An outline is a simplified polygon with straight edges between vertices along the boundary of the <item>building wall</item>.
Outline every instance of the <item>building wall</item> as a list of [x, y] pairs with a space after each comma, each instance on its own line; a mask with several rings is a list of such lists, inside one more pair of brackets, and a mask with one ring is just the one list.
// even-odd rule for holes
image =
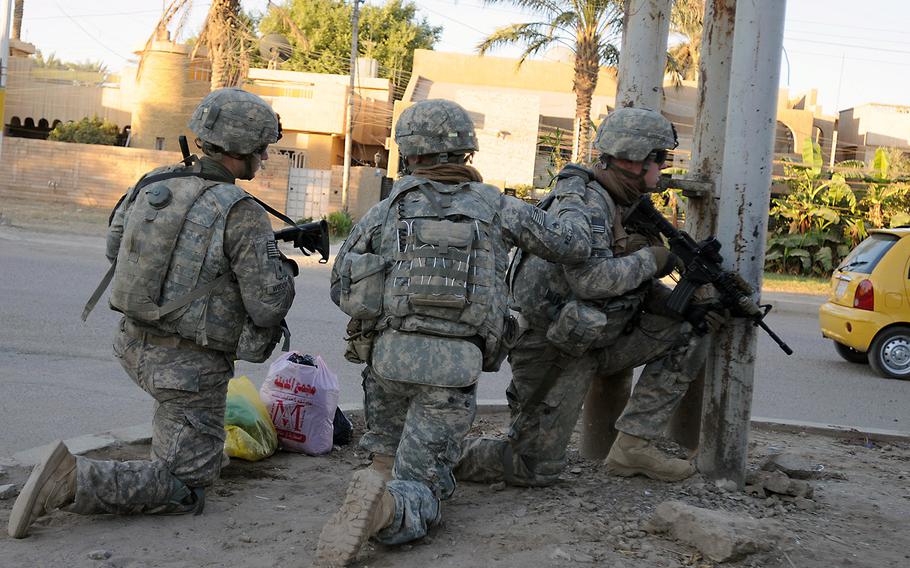
[[910, 106], [875, 104], [865, 104], [839, 112], [838, 142], [855, 147], [852, 152], [846, 152], [839, 158], [848, 159], [857, 159], [869, 162], [873, 160], [876, 148], [883, 146], [910, 149]]
[[[0, 199], [23, 199], [36, 202], [53, 203], [69, 203], [85, 206], [111, 208], [124, 192], [145, 173], [157, 167], [180, 161], [180, 153], [173, 152], [13, 138], [4, 138], [0, 168], [5, 173], [0, 178]], [[278, 209], [284, 209], [286, 202], [289, 164], [287, 158], [272, 153], [266, 168], [251, 182], [238, 182], [241, 186]]]

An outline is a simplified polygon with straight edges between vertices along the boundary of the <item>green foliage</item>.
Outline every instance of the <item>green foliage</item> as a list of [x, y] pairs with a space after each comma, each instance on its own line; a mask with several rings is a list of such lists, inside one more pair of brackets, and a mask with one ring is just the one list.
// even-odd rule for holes
[[105, 76], [110, 73], [107, 65], [101, 61], [96, 61], [86, 60], [82, 62], [67, 62], [57, 58], [55, 53], [51, 53], [45, 57], [40, 50], [36, 50], [33, 59], [34, 66], [38, 68], [60, 70], [98, 73]]
[[[819, 145], [806, 141], [801, 164], [785, 164], [789, 194], [773, 199], [769, 217], [769, 234], [766, 253], [766, 270], [779, 273], [825, 276], [844, 258], [855, 245], [868, 236], [868, 229], [896, 226], [910, 222], [910, 184], [888, 179], [895, 174], [894, 164], [905, 158], [901, 152], [894, 153], [885, 148], [877, 151], [871, 177], [867, 172], [865, 163], [857, 161], [841, 162], [837, 167], [838, 173], [823, 172]], [[860, 182], [865, 182], [865, 187], [856, 190], [847, 183], [849, 178], [855, 186]]]
[[353, 220], [349, 212], [345, 210], [341, 210], [330, 213], [326, 218], [329, 226], [330, 236], [337, 237], [346, 238], [350, 232], [353, 226]]
[[[310, 72], [348, 74], [352, 29], [351, 23], [352, 3], [333, 0], [286, 0], [278, 6], [272, 5], [259, 23], [261, 34], [278, 33], [287, 36], [294, 49], [290, 59], [282, 65], [282, 69]], [[358, 42], [361, 55], [374, 58], [380, 63], [380, 75], [397, 82], [400, 73], [411, 71], [414, 49], [432, 49], [442, 34], [442, 28], [431, 26], [426, 20], [418, 17], [416, 4], [405, 0], [388, 0], [384, 5], [365, 4], [361, 6]]]
[[821, 173], [821, 168], [823, 164], [823, 160], [821, 154], [820, 144], [807, 141], [803, 144], [802, 151], [802, 158], [803, 166], [810, 170], [814, 176], [818, 177]]
[[90, 119], [86, 117], [77, 122], [72, 121], [59, 124], [49, 133], [48, 140], [76, 143], [108, 145], [115, 145], [119, 131], [117, 126], [95, 117]]
[[512, 188], [515, 192], [515, 196], [520, 199], [525, 200], [529, 200], [533, 199], [534, 186], [530, 184], [515, 184]]
[[546, 153], [548, 161], [547, 174], [550, 178], [546, 187], [551, 188], [555, 186], [556, 177], [565, 165], [569, 163], [571, 155], [571, 145], [565, 143], [564, 139], [565, 131], [557, 127], [551, 132], [541, 135], [538, 140], [538, 148]]

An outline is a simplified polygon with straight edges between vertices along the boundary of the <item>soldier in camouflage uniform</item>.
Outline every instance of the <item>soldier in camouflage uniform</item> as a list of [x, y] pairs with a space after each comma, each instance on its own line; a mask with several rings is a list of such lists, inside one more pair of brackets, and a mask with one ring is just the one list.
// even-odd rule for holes
[[[508, 440], [484, 438], [467, 439], [456, 473], [457, 479], [487, 482], [502, 480], [518, 486], [544, 486], [554, 483], [566, 465], [566, 449], [589, 386], [595, 378], [646, 365], [617, 424], [618, 435], [607, 459], [608, 472], [625, 476], [639, 474], [670, 482], [688, 477], [696, 470], [689, 461], [666, 456], [651, 443], [663, 433], [686, 390], [705, 361], [706, 338], [694, 333], [691, 323], [665, 315], [663, 302], [671, 291], [657, 280], [675, 269], [677, 260], [661, 241], [626, 231], [623, 224], [625, 210], [655, 188], [668, 151], [676, 146], [676, 134], [670, 122], [656, 112], [624, 107], [613, 112], [600, 126], [594, 145], [603, 153], [592, 170], [571, 164], [560, 173], [554, 193], [583, 193], [592, 239], [592, 256], [582, 264], [560, 266], [533, 255], [517, 256], [510, 275], [513, 308], [520, 312], [521, 336], [510, 356], [513, 378], [507, 392], [512, 418]], [[722, 325], [723, 318], [710, 309], [708, 290], [699, 290], [704, 299], [697, 317], [706, 317], [710, 326]], [[559, 201], [554, 201], [547, 212], [559, 214]]]
[[[24, 537], [32, 520], [62, 506], [75, 513], [201, 513], [204, 502], [204, 490], [218, 478], [222, 466], [226, 389], [237, 359], [264, 361], [282, 335], [283, 319], [293, 302], [296, 265], [279, 252], [266, 211], [234, 183], [237, 178], [251, 180], [267, 156], [267, 147], [281, 137], [279, 119], [263, 99], [239, 89], [221, 89], [206, 96], [188, 122], [206, 156], [193, 163], [161, 168], [146, 175], [126, 194], [113, 213], [107, 240], [107, 256], [113, 262], [111, 307], [124, 314], [114, 341], [114, 354], [133, 381], [155, 399], [150, 461], [103, 461], [71, 456], [63, 442], [57, 442], [43, 462], [36, 466], [13, 508], [8, 527], [11, 537]], [[97, 299], [107, 284], [105, 280], [93, 300]]]
[[331, 299], [351, 316], [349, 358], [370, 364], [363, 373], [367, 430], [359, 444], [372, 455], [373, 465], [354, 474], [341, 508], [323, 528], [317, 549], [318, 562], [331, 565], [348, 564], [371, 535], [384, 544], [399, 544], [422, 537], [440, 518], [440, 502], [450, 497], [456, 486], [451, 472], [460, 454], [461, 443], [475, 416], [476, 381], [481, 371], [497, 371], [507, 347], [502, 344], [514, 329], [507, 309], [505, 277], [510, 247], [516, 246], [552, 261], [580, 262], [590, 256], [588, 224], [580, 210], [583, 190], [561, 192], [558, 213], [549, 213], [502, 194], [497, 188], [483, 183], [477, 170], [466, 164], [478, 147], [472, 121], [464, 109], [447, 100], [423, 100], [403, 111], [394, 131], [406, 175], [397, 180], [389, 197], [371, 208], [355, 226], [336, 257], [332, 271]]

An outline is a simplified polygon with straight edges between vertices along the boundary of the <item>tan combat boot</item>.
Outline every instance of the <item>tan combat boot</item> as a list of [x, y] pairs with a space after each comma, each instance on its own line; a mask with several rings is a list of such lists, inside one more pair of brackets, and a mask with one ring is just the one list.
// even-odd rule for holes
[[57, 441], [43, 460], [36, 465], [14, 504], [8, 521], [8, 534], [14, 538], [22, 538], [26, 536], [29, 527], [34, 520], [74, 501], [76, 486], [76, 459], [68, 450], [62, 441]]
[[620, 431], [605, 461], [608, 473], [626, 477], [641, 474], [653, 479], [670, 482], [679, 481], [689, 477], [696, 472], [694, 465], [689, 461], [667, 456], [647, 440], [624, 433]]
[[391, 481], [393, 477], [392, 471], [394, 465], [395, 457], [394, 455], [374, 454], [372, 458], [371, 468], [381, 474], [384, 478], [386, 482]]
[[354, 560], [363, 544], [371, 537], [392, 523], [395, 513], [395, 498], [385, 489], [386, 481], [383, 474], [371, 468], [356, 471], [348, 487], [342, 507], [330, 519], [323, 528], [316, 549], [316, 566], [346, 566]]

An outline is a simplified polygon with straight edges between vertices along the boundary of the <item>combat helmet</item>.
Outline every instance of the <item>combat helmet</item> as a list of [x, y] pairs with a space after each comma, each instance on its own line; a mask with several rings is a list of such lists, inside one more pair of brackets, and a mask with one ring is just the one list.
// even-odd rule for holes
[[395, 140], [401, 156], [440, 155], [443, 162], [449, 154], [464, 154], [477, 151], [478, 147], [473, 122], [465, 109], [453, 101], [441, 99], [431, 99], [418, 102], [402, 111], [395, 127]]
[[187, 126], [203, 141], [218, 147], [228, 153], [240, 155], [251, 155], [267, 145], [277, 142], [281, 137], [281, 128], [278, 116], [264, 100], [258, 96], [238, 88], [224, 88], [213, 91], [206, 96], [195, 110]]
[[672, 123], [659, 113], [651, 110], [638, 108], [618, 108], [606, 117], [597, 130], [594, 146], [603, 154], [619, 159], [639, 162], [644, 160], [653, 150], [672, 150], [678, 145], [677, 135]]

